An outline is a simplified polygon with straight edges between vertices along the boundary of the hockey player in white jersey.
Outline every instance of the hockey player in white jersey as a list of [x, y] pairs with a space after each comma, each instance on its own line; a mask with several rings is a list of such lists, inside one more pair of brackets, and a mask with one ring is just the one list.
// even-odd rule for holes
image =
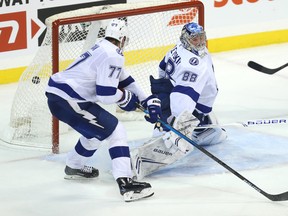
[[[211, 57], [206, 47], [206, 34], [202, 27], [196, 23], [192, 22], [184, 25], [182, 29], [180, 39], [174, 48], [167, 53], [159, 65], [159, 79], [154, 79], [151, 75], [150, 80], [152, 93], [157, 95], [161, 101], [162, 115], [161, 120], [168, 123], [191, 139], [199, 145], [211, 145], [220, 143], [225, 140], [227, 136], [225, 130], [220, 127], [216, 126], [217, 122], [213, 122], [211, 116], [212, 108], [218, 92], [217, 82], [215, 78], [214, 69]], [[131, 153], [133, 160], [133, 168], [138, 180], [162, 167], [172, 163], [181, 158], [193, 150], [193, 146], [170, 131], [163, 126], [156, 126], [154, 132], [154, 136], [161, 135], [161, 137], [155, 138], [145, 144], [139, 148], [132, 150]], [[213, 126], [209, 127], [209, 124], [213, 124]]]
[[124, 58], [122, 51], [128, 40], [128, 30], [124, 20], [116, 19], [112, 19], [106, 29], [105, 38], [95, 44], [91, 49], [84, 53], [77, 59], [65, 70], [51, 76], [46, 91], [46, 95], [48, 99], [48, 105], [52, 114], [61, 121], [66, 123], [82, 135], [81, 136], [74, 149], [68, 153], [66, 161], [65, 173], [66, 173], [65, 179], [90, 179], [98, 176], [99, 172], [96, 168], [86, 165], [87, 160], [95, 153], [101, 143], [106, 140], [109, 144], [109, 152], [112, 162], [112, 174], [119, 186], [120, 194], [123, 195], [125, 201], [131, 201], [151, 196], [154, 194], [150, 184], [145, 182], [137, 182], [132, 179], [131, 165], [129, 148], [127, 142], [126, 132], [124, 127], [113, 114], [102, 108], [97, 102], [105, 104], [116, 104], [122, 109], [126, 111], [134, 111], [136, 108], [136, 103], [141, 103], [149, 112], [149, 116], [145, 116], [146, 120], [152, 123], [156, 122], [157, 118], [161, 116], [160, 100], [152, 95], [147, 97], [132, 77], [124, 70]]

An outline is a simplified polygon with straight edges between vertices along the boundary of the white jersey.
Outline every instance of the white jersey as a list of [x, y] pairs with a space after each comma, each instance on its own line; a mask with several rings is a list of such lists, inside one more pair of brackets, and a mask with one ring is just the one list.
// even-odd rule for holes
[[170, 79], [174, 87], [170, 96], [170, 106], [172, 115], [178, 116], [185, 110], [189, 110], [193, 111], [195, 109], [202, 113], [207, 114], [212, 111], [212, 107], [214, 103], [218, 90], [211, 57], [207, 49], [205, 51], [206, 55], [202, 58], [184, 48], [179, 41], [175, 47], [166, 54], [159, 66], [159, 74], [160, 78], [166, 77]]
[[118, 102], [121, 98], [123, 94], [119, 88], [125, 88], [136, 94], [140, 101], [146, 99], [146, 95], [139, 87], [135, 81], [124, 69], [124, 57], [121, 50], [117, 46], [105, 39], [104, 39], [97, 43], [89, 50], [83, 54], [77, 59], [65, 70], [52, 75], [49, 81], [46, 91], [58, 95], [66, 100], [98, 102], [105, 104], [112, 104]]

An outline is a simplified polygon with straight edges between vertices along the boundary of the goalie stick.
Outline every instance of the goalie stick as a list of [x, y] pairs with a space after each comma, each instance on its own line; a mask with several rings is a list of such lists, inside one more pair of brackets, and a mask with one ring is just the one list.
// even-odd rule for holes
[[273, 69], [267, 68], [253, 61], [249, 61], [248, 64], [249, 67], [260, 72], [271, 75], [288, 66], [288, 63], [285, 64], [277, 68]]
[[[272, 201], [284, 201], [288, 200], [288, 191], [278, 194], [270, 194], [264, 191], [257, 186], [246, 178], [240, 174], [221, 160], [199, 145], [179, 131], [170, 125], [166, 123], [159, 118], [158, 118], [157, 122], [161, 123], [164, 126], [188, 142], [207, 156], [209, 157], [236, 176], [260, 193]], [[148, 111], [144, 109], [144, 107], [137, 103], [137, 107], [142, 111], [148, 115]]]
[[[196, 127], [199, 128], [206, 128], [217, 127], [238, 126], [247, 127], [265, 125], [273, 125], [278, 124], [285, 125], [288, 123], [288, 119], [284, 118], [272, 118], [270, 119], [263, 119], [247, 120], [242, 122], [238, 122], [222, 124], [215, 124], [203, 125]], [[193, 121], [191, 120], [193, 119], [187, 120], [183, 122], [186, 122]]]

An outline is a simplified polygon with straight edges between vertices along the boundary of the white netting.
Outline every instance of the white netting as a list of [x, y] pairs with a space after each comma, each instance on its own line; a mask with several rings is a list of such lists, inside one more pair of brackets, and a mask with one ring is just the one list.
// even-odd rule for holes
[[[22, 74], [14, 100], [12, 108], [9, 128], [5, 133], [5, 141], [14, 144], [51, 148], [52, 126], [51, 115], [48, 109], [46, 99], [44, 92], [49, 78], [52, 72], [52, 50], [51, 45], [52, 39], [52, 30], [51, 25], [54, 20], [62, 18], [69, 18], [125, 10], [130, 10], [134, 12], [138, 8], [148, 7], [154, 5], [164, 5], [187, 1], [163, 1], [157, 2], [112, 5], [92, 7], [63, 13], [51, 16], [46, 21], [47, 31], [43, 42], [32, 62]], [[151, 74], [157, 77], [157, 67], [159, 62], [167, 51], [173, 46], [179, 37], [183, 23], [190, 21], [198, 22], [198, 8], [172, 9], [161, 12], [138, 15], [128, 16], [123, 19], [127, 20], [129, 31], [129, 44], [125, 49], [126, 68], [147, 93], [150, 93], [149, 75]], [[102, 20], [100, 21], [95, 21], [70, 24], [59, 26], [59, 66], [60, 70], [65, 69], [75, 58], [88, 49], [99, 39], [103, 37], [105, 25], [109, 20]], [[124, 115], [117, 112], [116, 113], [120, 120], [129, 120], [138, 119], [137, 115], [129, 113]], [[68, 130], [67, 126], [60, 124], [60, 132], [62, 133]], [[115, 111], [115, 106], [109, 107], [111, 112]]]

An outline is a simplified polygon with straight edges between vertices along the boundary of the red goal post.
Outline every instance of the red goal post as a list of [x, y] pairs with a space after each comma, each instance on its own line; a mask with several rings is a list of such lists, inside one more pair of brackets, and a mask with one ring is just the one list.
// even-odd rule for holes
[[[59, 153], [59, 134], [67, 135], [64, 133], [69, 131], [69, 127], [52, 117], [47, 105], [47, 100], [45, 96], [45, 91], [50, 76], [53, 73], [64, 70], [71, 62], [88, 49], [93, 46], [96, 42], [104, 37], [105, 26], [109, 19], [116, 18], [123, 18], [127, 22], [129, 30], [129, 45], [124, 49], [125, 63], [125, 68], [149, 95], [150, 89], [149, 76], [153, 75], [157, 76], [158, 64], [169, 49], [173, 47], [179, 38], [183, 25], [188, 22], [194, 21], [204, 26], [204, 7], [203, 3], [199, 1], [187, 0], [163, 0], [156, 2], [132, 3], [98, 6], [70, 11], [54, 15], [46, 19], [45, 23], [47, 27], [45, 37], [34, 58], [31, 63], [22, 74], [18, 83], [18, 87], [12, 104], [9, 127], [0, 136], [6, 143], [37, 148], [52, 149], [52, 153]], [[121, 120], [121, 115], [126, 113], [118, 113], [115, 106], [106, 107]], [[135, 119], [135, 117], [129, 114], [130, 119]], [[144, 116], [141, 112], [141, 120]]]

